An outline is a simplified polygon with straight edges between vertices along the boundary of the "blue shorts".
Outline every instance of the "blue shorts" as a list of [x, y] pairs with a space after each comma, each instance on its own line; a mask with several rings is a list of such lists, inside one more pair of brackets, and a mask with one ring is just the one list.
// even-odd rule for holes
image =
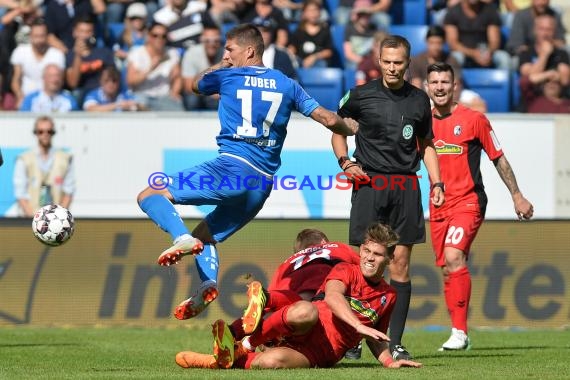
[[258, 214], [271, 192], [273, 184], [272, 179], [260, 173], [244, 162], [229, 156], [221, 155], [214, 159], [169, 175], [172, 181], [168, 188], [173, 197], [175, 204], [194, 205], [214, 205], [218, 206], [204, 218], [211, 233], [216, 242], [222, 242], [240, 229]]

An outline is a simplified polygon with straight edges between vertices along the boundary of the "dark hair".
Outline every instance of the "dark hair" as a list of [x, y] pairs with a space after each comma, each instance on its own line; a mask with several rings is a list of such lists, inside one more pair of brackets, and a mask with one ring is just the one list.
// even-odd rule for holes
[[34, 19], [30, 25], [30, 27], [41, 26], [46, 26], [47, 28], [47, 25], [44, 18], [40, 17], [35, 19]]
[[365, 233], [363, 241], [365, 242], [373, 242], [384, 246], [387, 248], [389, 256], [392, 258], [397, 244], [399, 240], [399, 235], [395, 232], [394, 232], [390, 226], [377, 222], [375, 222], [369, 226]]
[[410, 50], [411, 50], [409, 41], [405, 38], [399, 35], [388, 35], [382, 42], [380, 48], [380, 52], [381, 52], [383, 48], [397, 48], [401, 46], [405, 47], [406, 55], [406, 56], [409, 60], [410, 56]]
[[260, 58], [263, 56], [264, 48], [263, 38], [261, 33], [255, 25], [251, 24], [240, 24], [230, 30], [226, 33], [226, 40], [232, 39], [236, 40], [238, 45], [243, 46], [248, 45], [252, 45], [254, 49], [255, 55]]
[[437, 63], [430, 64], [427, 68], [427, 73], [428, 77], [431, 72], [439, 72], [437, 73], [446, 72], [450, 72], [452, 81], [454, 81], [455, 77], [455, 74], [452, 66], [444, 62], [435, 62]]
[[106, 73], [111, 79], [115, 80], [120, 83], [121, 75], [120, 71], [113, 65], [109, 65], [104, 67], [101, 73], [102, 78], [102, 74]]
[[313, 229], [309, 228], [310, 229], [304, 229], [298, 233], [295, 241], [294, 250], [296, 252], [311, 246], [321, 244], [323, 240], [328, 242], [329, 240], [325, 233], [317, 229]]
[[153, 30], [155, 27], [159, 26], [165, 28], [167, 31], [169, 27], [164, 24], [154, 21], [150, 24], [150, 25], [148, 29], [149, 32]]
[[428, 29], [426, 35], [426, 40], [430, 38], [431, 37], [440, 37], [445, 40], [446, 36], [445, 30], [440, 26], [438, 25], [430, 25]]
[[83, 14], [76, 17], [73, 22], [73, 27], [75, 28], [78, 24], [82, 23], [91, 24], [94, 28], [95, 24], [95, 20], [94, 19], [91, 15], [87, 14]]

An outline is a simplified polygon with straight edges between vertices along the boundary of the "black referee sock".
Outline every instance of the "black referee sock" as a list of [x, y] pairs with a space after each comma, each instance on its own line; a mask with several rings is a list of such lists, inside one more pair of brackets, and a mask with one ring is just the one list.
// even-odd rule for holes
[[390, 346], [401, 345], [402, 336], [404, 331], [406, 321], [410, 302], [412, 286], [411, 285], [411, 281], [405, 282], [399, 282], [391, 279], [390, 285], [396, 289], [397, 297], [395, 305], [391, 316], [389, 329], [390, 331]]

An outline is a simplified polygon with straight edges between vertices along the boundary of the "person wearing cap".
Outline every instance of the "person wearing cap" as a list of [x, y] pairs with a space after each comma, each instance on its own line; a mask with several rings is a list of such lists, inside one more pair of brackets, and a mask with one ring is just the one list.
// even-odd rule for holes
[[[137, 0], [113, 0], [106, 0], [107, 6], [105, 14], [105, 20], [107, 24], [118, 23], [122, 23], [126, 19], [135, 15], [138, 17], [142, 17], [146, 18], [148, 14], [153, 14], [158, 8], [157, 0]], [[144, 16], [142, 9], [144, 7]], [[136, 4], [134, 8], [131, 7]]]
[[453, 67], [456, 77], [461, 77], [461, 67], [455, 58], [448, 52], [444, 50], [446, 36], [445, 31], [440, 25], [433, 25], [428, 28], [426, 35], [426, 43], [427, 49], [423, 52], [413, 57], [411, 61], [410, 68], [410, 83], [423, 90], [427, 75], [427, 67], [431, 64], [438, 62], [444, 62], [449, 64]]
[[147, 21], [148, 13], [147, 8], [144, 3], [137, 2], [129, 5], [126, 12], [126, 16], [124, 22], [124, 29], [118, 41], [118, 50], [115, 46], [115, 56], [123, 60], [126, 59], [129, 50], [134, 46], [139, 46], [144, 45], [148, 33], [147, 26]]
[[263, 63], [266, 67], [276, 69], [282, 72], [291, 79], [297, 80], [298, 78], [296, 69], [298, 67], [295, 59], [288, 50], [275, 45], [274, 41], [276, 34], [277, 23], [273, 19], [257, 17], [253, 20], [252, 24], [258, 28], [262, 35], [264, 44]]

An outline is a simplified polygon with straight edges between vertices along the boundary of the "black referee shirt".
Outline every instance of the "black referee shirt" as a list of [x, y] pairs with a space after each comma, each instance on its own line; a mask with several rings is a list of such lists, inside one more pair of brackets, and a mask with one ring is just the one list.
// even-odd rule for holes
[[417, 137], [428, 139], [433, 139], [431, 110], [429, 99], [426, 93], [405, 81], [403, 88], [394, 91], [384, 87], [381, 78], [356, 87], [346, 94], [340, 102], [341, 106], [338, 111], [339, 116], [353, 118], [359, 122], [359, 130], [355, 137], [356, 147], [354, 155], [358, 163], [362, 165], [365, 171], [379, 173], [412, 174], [419, 170], [421, 156], [418, 148]]

